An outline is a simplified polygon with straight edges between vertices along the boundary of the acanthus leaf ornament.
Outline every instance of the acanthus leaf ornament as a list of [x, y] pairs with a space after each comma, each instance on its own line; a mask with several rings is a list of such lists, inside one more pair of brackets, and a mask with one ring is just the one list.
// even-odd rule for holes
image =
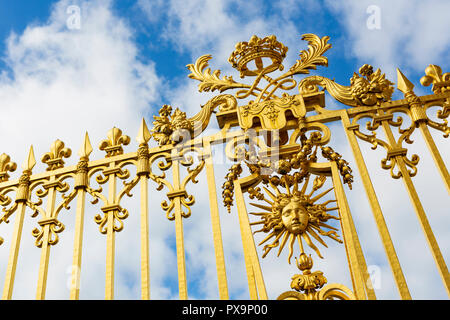
[[352, 107], [363, 106], [379, 106], [384, 102], [390, 101], [391, 98], [394, 91], [393, 83], [385, 78], [385, 74], [382, 74], [380, 68], [373, 72], [373, 67], [365, 63], [359, 70], [359, 74], [354, 73], [350, 81], [350, 86], [344, 86], [337, 83], [333, 80], [320, 76], [311, 76], [302, 80], [299, 85], [299, 90], [301, 94], [306, 94], [318, 91], [317, 85], [328, 91], [330, 95], [338, 101], [344, 104]]
[[322, 55], [333, 46], [327, 42], [330, 38], [327, 36], [320, 38], [313, 34], [304, 34], [301, 39], [308, 41], [309, 46], [308, 50], [302, 50], [300, 54], [300, 58], [290, 69], [290, 74], [308, 74], [310, 69], [316, 69], [316, 66], [328, 66], [328, 59]]
[[250, 86], [234, 81], [231, 76], [225, 76], [220, 80], [220, 70], [216, 70], [211, 73], [211, 69], [206, 67], [208, 67], [208, 61], [213, 57], [210, 55], [203, 55], [193, 64], [188, 64], [187, 67], [191, 72], [188, 76], [189, 78], [200, 81], [199, 88], [199, 92], [205, 92], [218, 90], [220, 92], [230, 89], [235, 88], [245, 88]]
[[154, 126], [152, 129], [154, 139], [161, 145], [174, 144], [181, 141], [185, 137], [184, 141], [190, 138], [190, 134], [193, 130], [192, 123], [186, 117], [186, 113], [181, 111], [177, 107], [172, 113], [172, 106], [168, 105], [164, 105], [159, 111], [159, 116], [154, 116]]

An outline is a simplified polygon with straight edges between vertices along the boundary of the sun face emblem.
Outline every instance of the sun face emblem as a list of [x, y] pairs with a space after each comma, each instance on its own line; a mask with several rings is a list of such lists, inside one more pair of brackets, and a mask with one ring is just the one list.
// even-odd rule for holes
[[[279, 246], [278, 257], [289, 240], [289, 254], [288, 258], [289, 264], [293, 253], [293, 247], [296, 240], [302, 253], [304, 254], [303, 241], [316, 252], [319, 257], [323, 258], [319, 250], [312, 240], [314, 239], [325, 247], [328, 247], [321, 236], [326, 236], [342, 244], [337, 233], [338, 229], [326, 223], [330, 219], [339, 220], [339, 217], [334, 216], [327, 213], [329, 211], [337, 210], [338, 207], [327, 208], [328, 203], [336, 202], [336, 200], [329, 200], [320, 204], [316, 204], [317, 201], [330, 192], [333, 188], [328, 189], [318, 195], [313, 196], [316, 191], [322, 187], [326, 179], [326, 176], [317, 176], [314, 181], [312, 191], [306, 195], [306, 189], [311, 175], [308, 175], [301, 190], [298, 190], [299, 184], [292, 176], [284, 176], [284, 181], [291, 181], [291, 183], [284, 183], [286, 193], [282, 193], [277, 186], [271, 182], [268, 184], [274, 189], [275, 194], [267, 188], [263, 187], [270, 199], [268, 199], [261, 193], [259, 188], [249, 190], [250, 194], [253, 195], [271, 205], [268, 206], [255, 203], [250, 204], [265, 211], [262, 212], [251, 212], [252, 215], [261, 216], [261, 221], [252, 223], [252, 225], [263, 224], [263, 228], [254, 232], [262, 232], [269, 233], [267, 237], [262, 240], [259, 245], [263, 244], [274, 238], [273, 243], [264, 245], [263, 252], [263, 258], [274, 248]], [[326, 232], [323, 228], [330, 229]]]

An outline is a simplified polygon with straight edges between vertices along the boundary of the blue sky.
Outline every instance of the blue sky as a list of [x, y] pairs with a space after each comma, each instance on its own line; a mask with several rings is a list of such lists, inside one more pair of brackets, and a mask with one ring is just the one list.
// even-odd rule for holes
[[[331, 49], [327, 51], [328, 67], [320, 67], [311, 73], [329, 77], [346, 86], [351, 77], [365, 62], [381, 70], [395, 83], [397, 66], [414, 83], [418, 94], [430, 94], [430, 88], [421, 87], [419, 80], [428, 64], [437, 64], [449, 72], [450, 33], [450, 22], [447, 16], [450, 9], [449, 1], [378, 1], [286, 0], [282, 1], [194, 0], [73, 0], [45, 1], [22, 0], [12, 1], [0, 0], [0, 111], [10, 116], [0, 118], [1, 152], [7, 153], [20, 165], [25, 158], [29, 145], [33, 143], [37, 160], [57, 137], [62, 140], [76, 153], [87, 129], [94, 145], [103, 139], [110, 128], [117, 126], [134, 139], [143, 116], [149, 125], [162, 104], [170, 104], [192, 115], [214, 94], [198, 93], [196, 81], [188, 79], [187, 65], [203, 54], [212, 54], [211, 69], [222, 69], [222, 75], [240, 76], [226, 60], [238, 41], [247, 41], [254, 34], [261, 37], [272, 34], [289, 47], [285, 67], [292, 64], [307, 44], [299, 38], [307, 32], [330, 37]], [[389, 221], [400, 229], [407, 224], [415, 238], [407, 241], [403, 232], [392, 233], [402, 265], [410, 266], [405, 271], [414, 298], [446, 298], [420, 230], [409, 205], [398, 207], [399, 200], [408, 201], [402, 184], [389, 178], [389, 173], [378, 168], [384, 154], [362, 146], [363, 151], [371, 155], [366, 161], [375, 167], [373, 177]], [[213, 247], [200, 236], [210, 236], [207, 196], [199, 195], [193, 216], [185, 221], [186, 233], [189, 292], [191, 298], [217, 298]], [[151, 260], [152, 297], [167, 299], [177, 299], [173, 227], [162, 211], [152, 216], [150, 251], [165, 258]], [[355, 218], [369, 265], [376, 266], [382, 276], [382, 286], [375, 291], [380, 298], [398, 298], [382, 246], [371, 240], [378, 237], [361, 184], [357, 180], [350, 196], [352, 209], [359, 213]], [[139, 251], [134, 242], [133, 231], [138, 227], [138, 219], [130, 214], [117, 245], [117, 260], [116, 293], [118, 299], [139, 299]], [[443, 226], [448, 225], [448, 196], [441, 186], [434, 194], [428, 187], [431, 177], [440, 178], [427, 157], [424, 144], [418, 141], [410, 148], [420, 154], [423, 164], [416, 179], [420, 182], [425, 207], [433, 213], [430, 217], [432, 226], [436, 227], [444, 257], [448, 259], [450, 235]], [[89, 244], [83, 258], [82, 299], [101, 299], [103, 294], [104, 240], [88, 214], [86, 237]], [[230, 295], [234, 298], [247, 298], [240, 243], [234, 240], [240, 236], [233, 225], [235, 216], [221, 213], [230, 281]], [[52, 275], [49, 279], [49, 298], [66, 299], [68, 292], [65, 286], [73, 237], [71, 228], [73, 213], [60, 216], [67, 226], [59, 244], [52, 251], [52, 257], [60, 257], [51, 264]], [[20, 256], [23, 272], [17, 275], [15, 298], [34, 298], [26, 289], [36, 279], [39, 254], [27, 229], [33, 229], [37, 220], [29, 218], [24, 228], [23, 247], [33, 253]], [[275, 298], [282, 290], [288, 290], [290, 275], [296, 272], [295, 268], [278, 265], [286, 261], [268, 258], [264, 261], [270, 298]], [[326, 271], [331, 282], [339, 282], [338, 276], [346, 262], [342, 248], [328, 254], [334, 262], [329, 266], [317, 261], [317, 267]], [[337, 126], [332, 146], [346, 157], [357, 171], [342, 131]], [[72, 5], [80, 7], [80, 29], [69, 29], [67, 8]], [[380, 28], [369, 28], [367, 22], [371, 15], [367, 10], [373, 4], [380, 10]], [[217, 164], [218, 195], [228, 164]], [[441, 150], [450, 149], [441, 135], [433, 133]], [[10, 225], [0, 225], [0, 235], [6, 239], [11, 230]], [[0, 249], [1, 261], [7, 261], [8, 249], [6, 242]], [[151, 192], [156, 210], [164, 196]], [[422, 249], [428, 260], [417, 262], [415, 252]], [[0, 286], [3, 282], [5, 266], [0, 263]], [[276, 280], [280, 273], [287, 274], [285, 283]], [[92, 159], [103, 157], [103, 153], [95, 149]], [[343, 107], [330, 100], [329, 108]], [[36, 172], [43, 170], [43, 164], [37, 164]], [[201, 184], [193, 190], [204, 190], [205, 186]], [[450, 157], [447, 150], [443, 155], [445, 160]], [[396, 91], [394, 99], [403, 97]], [[207, 278], [204, 283], [198, 284], [202, 277]], [[350, 285], [347, 278], [341, 281]]]

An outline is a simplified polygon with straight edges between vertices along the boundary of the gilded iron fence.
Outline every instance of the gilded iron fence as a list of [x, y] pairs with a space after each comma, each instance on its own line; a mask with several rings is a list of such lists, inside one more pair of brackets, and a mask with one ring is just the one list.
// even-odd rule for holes
[[[348, 87], [321, 76], [308, 76], [298, 82], [292, 76], [307, 73], [318, 66], [327, 66], [327, 58], [322, 55], [331, 48], [328, 37], [304, 34], [309, 49], [301, 51], [299, 60], [277, 79], [267, 75], [284, 69], [282, 63], [288, 49], [272, 35], [264, 38], [254, 36], [247, 42], [239, 42], [228, 60], [240, 73], [241, 78], [256, 77], [251, 84], [236, 82], [232, 77], [221, 77], [219, 69], [212, 72], [207, 66], [211, 56], [201, 56], [195, 64], [188, 65], [190, 78], [200, 81], [199, 91], [220, 91], [203, 106], [199, 113], [188, 119], [185, 112], [165, 104], [155, 117], [150, 131], [143, 118], [137, 138], [140, 147], [135, 152], [124, 153], [123, 146], [130, 143], [130, 137], [114, 126], [98, 148], [106, 153], [103, 159], [91, 160], [89, 157], [93, 150], [87, 132], [79, 153], [78, 165], [65, 166], [63, 159], [71, 156], [71, 150], [58, 139], [40, 159], [47, 167], [45, 172], [33, 173], [36, 161], [32, 146], [26, 159], [20, 179], [9, 180], [9, 173], [18, 167], [5, 153], [0, 156], [0, 205], [3, 207], [0, 223], [8, 223], [14, 218], [13, 235], [8, 239], [0, 238], [0, 246], [10, 246], [2, 299], [12, 299], [26, 209], [31, 209], [33, 218], [39, 217], [38, 224], [32, 231], [35, 244], [41, 250], [36, 299], [45, 299], [51, 246], [58, 244], [60, 234], [66, 227], [57, 219], [62, 209], [68, 209], [71, 203], [76, 203], [70, 299], [79, 299], [86, 199], [88, 195], [101, 204], [100, 212], [94, 217], [101, 234], [106, 235], [105, 299], [114, 299], [115, 236], [123, 227], [129, 213], [120, 203], [125, 195], [131, 196], [131, 190], [140, 188], [140, 278], [142, 299], [150, 299], [150, 276], [149, 276], [149, 183], [155, 183], [158, 191], [166, 190], [167, 199], [160, 204], [168, 219], [174, 221], [179, 298], [188, 299], [183, 221], [190, 217], [195, 196], [188, 194], [186, 185], [196, 183], [200, 172], [206, 172], [217, 277], [220, 300], [229, 298], [212, 147], [223, 144], [228, 159], [233, 163], [222, 185], [222, 201], [226, 208], [236, 205], [250, 299], [268, 299], [256, 245], [263, 245], [262, 258], [278, 247], [278, 256], [286, 246], [289, 264], [297, 246], [300, 254], [294, 258], [301, 273], [292, 277], [291, 288], [295, 290], [281, 293], [277, 299], [376, 299], [368, 269], [346, 196], [345, 183], [350, 189], [354, 178], [348, 162], [329, 145], [331, 132], [327, 123], [339, 123], [343, 128], [355, 160], [392, 273], [401, 299], [412, 298], [371, 179], [358, 140], [370, 143], [373, 149], [383, 147], [387, 155], [380, 162], [383, 169], [389, 170], [392, 177], [403, 181], [447, 293], [450, 294], [450, 274], [412, 179], [417, 174], [418, 155], [409, 156], [404, 143], [412, 143], [411, 136], [419, 128], [447, 188], [450, 194], [450, 176], [429, 129], [441, 131], [446, 139], [450, 133], [447, 120], [450, 113], [450, 73], [443, 74], [440, 67], [431, 64], [420, 81], [424, 86], [432, 85], [432, 95], [418, 96], [414, 92], [414, 85], [398, 70], [397, 87], [404, 94], [404, 99], [393, 101], [394, 84], [379, 70], [365, 64], [354, 74]], [[352, 286], [350, 289], [342, 284], [329, 284], [321, 271], [312, 271], [313, 260], [305, 251], [312, 250], [319, 257], [323, 257], [319, 246], [327, 246], [324, 238], [344, 244]], [[325, 93], [347, 107], [339, 110], [325, 109]], [[216, 134], [202, 135], [215, 113], [220, 129]], [[255, 243], [254, 233], [262, 232], [267, 235], [259, 244]], [[438, 107], [435, 121], [426, 113], [431, 107]], [[412, 121], [405, 129], [403, 119], [405, 116]], [[359, 123], [362, 119], [368, 120], [364, 131]], [[223, 90], [239, 90], [234, 94], [222, 94]], [[260, 212], [249, 212], [247, 202]], [[155, 147], [149, 147], [150, 138], [159, 144]], [[136, 168], [133, 176], [127, 166]], [[298, 87], [298, 94], [288, 94]], [[99, 187], [91, 187], [94, 180]], [[331, 187], [322, 189], [330, 181]]]

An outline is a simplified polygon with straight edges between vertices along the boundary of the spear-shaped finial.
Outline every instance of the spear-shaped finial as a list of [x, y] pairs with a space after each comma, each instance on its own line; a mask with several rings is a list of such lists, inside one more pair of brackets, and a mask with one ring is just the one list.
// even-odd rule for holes
[[26, 159], [22, 165], [22, 169], [25, 171], [31, 171], [35, 165], [36, 163], [35, 157], [34, 154], [33, 146], [31, 144], [30, 148], [27, 159]]
[[151, 137], [151, 134], [147, 126], [144, 118], [142, 118], [142, 120], [140, 128], [137, 135], [136, 139], [140, 145], [145, 144], [147, 144]]
[[397, 68], [397, 87], [402, 93], [406, 95], [408, 93], [413, 92], [414, 85], [410, 82], [402, 72]]
[[86, 160], [90, 157], [89, 156], [93, 150], [89, 138], [88, 134], [86, 131], [84, 141], [80, 148], [78, 152], [78, 154], [82, 160]]
[[398, 68], [397, 70], [398, 80], [397, 88], [403, 93], [405, 98], [407, 101], [410, 108], [412, 121], [417, 125], [421, 122], [427, 122], [428, 118], [422, 105], [419, 97], [415, 94], [413, 90], [414, 86], [403, 74]]

